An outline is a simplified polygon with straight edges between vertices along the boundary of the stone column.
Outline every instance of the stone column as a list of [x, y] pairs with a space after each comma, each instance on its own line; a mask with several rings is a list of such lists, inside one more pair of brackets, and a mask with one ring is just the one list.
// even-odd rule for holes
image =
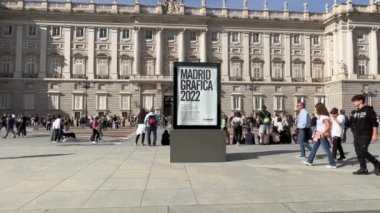
[[46, 77], [47, 53], [47, 26], [40, 26], [40, 57], [39, 72], [38, 74], [39, 78], [44, 78]]
[[353, 29], [355, 28], [349, 27], [348, 26], [347, 35], [347, 69], [348, 75], [350, 79], [354, 79], [358, 77], [357, 76], [354, 72], [355, 67], [354, 66], [354, 57], [353, 34]]
[[264, 76], [265, 81], [270, 82], [271, 80], [271, 49], [270, 34], [268, 33], [263, 34], [264, 40]]
[[134, 35], [134, 58], [133, 71], [133, 75], [139, 75], [140, 73], [140, 67], [141, 59], [140, 61], [141, 56], [140, 51], [140, 35], [141, 33], [140, 28], [135, 28]]
[[373, 27], [370, 33], [370, 46], [369, 44], [370, 52], [370, 63], [369, 74], [373, 75], [377, 75], [379, 74], [378, 69], [378, 48], [377, 33], [379, 29], [378, 27]]
[[200, 62], [207, 62], [207, 38], [206, 40], [207, 36], [207, 30], [202, 30], [200, 34]]
[[17, 25], [16, 30], [16, 51], [15, 62], [16, 60], [15, 67], [14, 78], [21, 78], [22, 74], [23, 64], [24, 64], [22, 56], [23, 48], [23, 30], [24, 26], [22, 25]]
[[339, 42], [338, 30], [336, 28], [333, 33], [333, 45], [334, 43], [333, 52], [333, 65], [334, 63], [333, 70], [333, 77], [334, 77], [338, 76], [339, 72], [339, 67], [340, 69], [339, 62], [339, 58], [340, 53], [339, 48], [340, 47]]
[[284, 67], [285, 75], [284, 75], [286, 83], [287, 82], [291, 82], [292, 78], [291, 73], [291, 43], [290, 34], [284, 34], [284, 38], [285, 52], [285, 63]]
[[250, 81], [250, 42], [249, 37], [250, 39], [250, 34], [248, 33], [243, 33], [243, 62], [243, 81]]
[[178, 36], [178, 61], [181, 62], [185, 62], [186, 60], [186, 44], [185, 33], [185, 29], [184, 31], [183, 29], [179, 31]]
[[222, 32], [221, 38], [222, 46], [222, 63], [221, 67], [222, 71], [222, 76], [225, 81], [227, 81], [229, 78], [229, 38], [229, 33], [227, 32]]
[[307, 82], [311, 82], [311, 42], [309, 33], [304, 35], [305, 39], [305, 72], [305, 79]]
[[164, 59], [163, 42], [163, 38], [162, 33], [163, 35], [163, 29], [161, 28], [162, 29], [157, 29], [156, 36], [156, 75], [159, 76], [163, 74], [163, 67]]
[[118, 40], [118, 29], [110, 29], [110, 34], [111, 44], [110, 48], [111, 48], [111, 62], [110, 71], [110, 79], [118, 79]]
[[324, 77], [330, 77], [332, 76], [331, 69], [331, 63], [330, 65], [331, 59], [331, 54], [330, 49], [331, 51], [330, 40], [330, 34], [326, 34], [324, 38], [324, 45], [325, 49], [324, 54], [325, 58], [324, 71]]
[[72, 59], [71, 54], [71, 41], [72, 35], [71, 27], [67, 26], [68, 27], [63, 27], [64, 43], [64, 65], [62, 74], [64, 79], [70, 79], [71, 73], [71, 63]]
[[95, 53], [95, 29], [93, 28], [88, 28], [88, 57], [87, 64], [86, 69], [87, 67], [87, 72], [86, 74], [89, 80], [90, 79], [94, 79], [95, 69], [95, 57], [94, 59]]

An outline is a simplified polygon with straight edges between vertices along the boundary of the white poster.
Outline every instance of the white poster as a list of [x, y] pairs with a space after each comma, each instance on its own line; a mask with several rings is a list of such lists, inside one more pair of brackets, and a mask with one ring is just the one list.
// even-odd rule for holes
[[177, 111], [177, 126], [216, 126], [218, 121], [218, 71], [216, 67], [206, 67], [178, 66], [177, 71]]

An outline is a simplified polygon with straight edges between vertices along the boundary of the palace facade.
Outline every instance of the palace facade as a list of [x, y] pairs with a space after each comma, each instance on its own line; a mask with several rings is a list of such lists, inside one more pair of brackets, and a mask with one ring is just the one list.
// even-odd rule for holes
[[223, 9], [208, 8], [205, 0], [201, 0], [201, 8], [186, 7], [184, 2], [172, 0], [158, 1], [157, 5], [149, 6], [137, 0], [130, 5], [123, 5], [114, 0], [108, 4], [99, 4], [91, 0], [87, 4], [69, 1], [59, 2], [46, 1], [0, 0], [0, 112], [52, 114], [63, 113], [70, 116], [97, 115], [116, 115], [125, 116], [138, 113], [140, 107], [155, 108], [158, 113], [171, 115], [173, 90], [172, 79], [174, 62], [206, 62], [221, 63], [222, 87], [222, 111], [227, 114], [237, 111], [249, 114], [259, 111], [265, 104], [270, 112], [294, 114], [296, 103], [301, 100], [311, 109], [316, 102], [324, 102], [329, 107], [352, 109], [350, 99], [355, 94], [364, 93], [370, 104], [380, 111], [380, 99], [378, 93], [380, 86], [379, 53], [380, 2], [374, 0], [368, 5], [356, 5], [350, 0], [343, 4], [326, 5], [325, 13], [310, 13], [306, 2], [302, 12], [290, 12], [286, 0], [283, 11], [268, 11], [268, 0], [263, 0], [264, 10], [250, 10], [246, 0], [242, 1], [243, 9], [229, 9], [223, 0]]

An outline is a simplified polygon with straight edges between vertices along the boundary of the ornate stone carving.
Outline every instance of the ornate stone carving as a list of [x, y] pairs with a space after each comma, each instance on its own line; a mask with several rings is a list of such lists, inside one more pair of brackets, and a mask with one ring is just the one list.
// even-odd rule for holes
[[[165, 9], [167, 14], [178, 14], [179, 12], [179, 5], [177, 1], [175, 0], [166, 0], [165, 5]], [[181, 4], [183, 4], [183, 1], [181, 0]]]
[[268, 10], [268, 0], [264, 0], [264, 10]]
[[223, 0], [223, 8], [227, 8], [227, 0]]
[[284, 11], [288, 11], [288, 1], [285, 1], [284, 4]]
[[248, 0], [244, 0], [243, 5], [244, 5], [244, 9], [248, 9]]

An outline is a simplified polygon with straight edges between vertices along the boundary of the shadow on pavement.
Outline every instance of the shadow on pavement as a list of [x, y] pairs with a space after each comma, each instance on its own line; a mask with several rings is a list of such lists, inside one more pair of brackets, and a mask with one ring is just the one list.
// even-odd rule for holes
[[73, 153], [69, 153], [67, 154], [54, 154], [38, 155], [23, 156], [13, 157], [8, 157], [0, 158], [0, 160], [12, 159], [16, 159], [31, 158], [35, 158], [50, 157], [62, 156], [69, 155], [73, 155]]
[[253, 159], [264, 156], [275, 155], [282, 154], [297, 153], [300, 151], [298, 150], [275, 150], [271, 151], [260, 152], [244, 153], [228, 153], [227, 156], [227, 161], [236, 161]]

